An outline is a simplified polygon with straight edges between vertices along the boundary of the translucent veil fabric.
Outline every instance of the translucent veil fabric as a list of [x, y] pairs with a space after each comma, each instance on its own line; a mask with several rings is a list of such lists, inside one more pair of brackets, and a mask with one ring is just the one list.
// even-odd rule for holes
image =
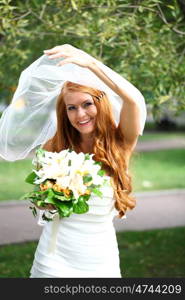
[[[10, 104], [3, 113], [0, 122], [0, 155], [4, 160], [13, 161], [23, 159], [28, 155], [31, 150], [43, 144], [55, 134], [56, 130], [56, 115], [55, 108], [57, 98], [65, 81], [70, 81], [95, 88], [105, 92], [111, 102], [116, 124], [119, 124], [119, 117], [121, 108], [124, 104], [123, 100], [92, 72], [90, 70], [71, 63], [65, 65], [61, 67], [56, 65], [62, 58], [51, 60], [45, 54], [34, 62], [21, 73], [17, 89]], [[119, 86], [123, 87], [123, 89], [129, 90], [136, 99], [140, 109], [140, 135], [142, 135], [146, 119], [147, 112], [144, 98], [138, 89], [125, 79], [101, 62], [96, 60], [98, 65], [109, 78]]]

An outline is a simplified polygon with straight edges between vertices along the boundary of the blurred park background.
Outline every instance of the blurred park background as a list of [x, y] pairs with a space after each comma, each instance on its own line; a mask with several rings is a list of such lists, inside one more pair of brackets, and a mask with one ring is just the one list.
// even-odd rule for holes
[[[130, 1], [126, 0], [68, 0], [64, 1], [54, 0], [39, 1], [35, 0], [0, 0], [0, 17], [1, 21], [0, 34], [1, 49], [0, 54], [1, 63], [0, 74], [0, 115], [9, 104], [16, 89], [20, 73], [33, 61], [42, 55], [44, 49], [48, 49], [54, 46], [67, 43], [82, 49], [103, 62], [118, 72], [137, 87], [144, 95], [147, 106], [147, 119], [143, 135], [139, 137], [138, 144], [131, 162], [131, 170], [133, 177], [133, 192], [157, 191], [164, 190], [185, 189], [185, 0], [134, 0]], [[185, 277], [185, 227], [176, 227], [141, 231], [117, 232], [123, 277]], [[0, 245], [0, 277], [28, 277], [37, 241], [6, 245]], [[30, 172], [32, 155], [23, 161], [9, 162], [0, 160], [0, 201], [19, 200], [22, 195], [32, 188], [24, 182], [26, 175]], [[161, 209], [168, 215], [168, 209], [161, 204]], [[9, 220], [7, 215], [7, 222], [11, 222], [13, 227], [16, 220]]]

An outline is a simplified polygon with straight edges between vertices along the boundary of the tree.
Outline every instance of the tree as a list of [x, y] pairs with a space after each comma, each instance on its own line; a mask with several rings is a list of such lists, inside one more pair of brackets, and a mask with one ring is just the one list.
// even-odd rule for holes
[[18, 0], [0, 0], [1, 29], [0, 33], [1, 51], [1, 62], [0, 83], [5, 97], [10, 101], [12, 93], [15, 89], [20, 72], [47, 49], [59, 44], [69, 43], [86, 51], [117, 71], [139, 88], [145, 97], [147, 103], [151, 104], [154, 117], [158, 119], [164, 106], [177, 114], [185, 109], [185, 98], [184, 94], [185, 78], [185, 5], [183, 0], [172, 0], [168, 1], [154, 0], [99, 0], [95, 1], [89, 0], [70, 0], [66, 1], [52, 0], [41, 1], [31, 0], [24, 1]]

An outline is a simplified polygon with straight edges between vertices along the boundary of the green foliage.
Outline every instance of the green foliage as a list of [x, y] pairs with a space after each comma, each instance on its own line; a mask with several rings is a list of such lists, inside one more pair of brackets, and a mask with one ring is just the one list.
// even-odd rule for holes
[[92, 181], [93, 178], [92, 177], [89, 173], [88, 175], [83, 176], [83, 182], [84, 184]]
[[[38, 205], [36, 206], [44, 207], [50, 204], [54, 206], [58, 213], [61, 218], [64, 217], [69, 217], [73, 212], [75, 213], [82, 214], [87, 212], [89, 208], [88, 204], [85, 202], [90, 199], [88, 198], [91, 196], [87, 195], [83, 195], [78, 198], [79, 199], [74, 199], [73, 195], [69, 196], [70, 197], [65, 196], [63, 192], [57, 192], [54, 190], [50, 188], [46, 189], [48, 190], [42, 191], [36, 191], [30, 192], [25, 194], [21, 199], [27, 199], [31, 200], [32, 203]], [[34, 206], [29, 208], [33, 210], [32, 211], [33, 215], [36, 216], [38, 211], [34, 210]], [[52, 220], [52, 216], [51, 218], [47, 217], [44, 212], [43, 216], [43, 220], [47, 218], [48, 221]]]
[[6, 91], [6, 99], [10, 100], [21, 71], [35, 59], [41, 55], [44, 50], [59, 44], [69, 43], [86, 51], [117, 71], [139, 88], [143, 94], [147, 103], [152, 104], [154, 117], [158, 119], [162, 107], [166, 106], [175, 113], [185, 109], [184, 84], [185, 64], [184, 60], [185, 38], [185, 9], [182, 1], [172, 0], [168, 1], [152, 0], [123, 0], [99, 0], [95, 1], [89, 0], [74, 0], [64, 1], [52, 0], [42, 1], [0, 0], [1, 36], [1, 69], [0, 73], [1, 89]]
[[84, 201], [83, 197], [79, 197], [79, 201], [73, 205], [73, 207], [74, 213], [79, 214], [87, 212], [89, 209], [89, 207], [87, 203], [85, 202], [87, 201]]
[[26, 177], [25, 182], [32, 184], [34, 184], [34, 180], [38, 177], [37, 176], [35, 172], [32, 172]]
[[95, 188], [91, 191], [97, 196], [100, 197], [102, 197], [102, 192]]

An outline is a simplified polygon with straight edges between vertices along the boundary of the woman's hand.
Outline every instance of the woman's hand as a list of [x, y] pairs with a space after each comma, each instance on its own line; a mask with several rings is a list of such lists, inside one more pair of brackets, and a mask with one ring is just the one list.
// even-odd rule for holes
[[43, 210], [50, 210], [48, 211], [56, 210], [55, 206], [51, 204], [47, 204], [49, 205], [42, 207], [44, 206], [38, 206], [38, 205], [34, 203], [34, 204], [38, 209]]
[[68, 44], [64, 44], [64, 45], [57, 46], [53, 48], [46, 50], [44, 50], [44, 54], [46, 54], [47, 55], [49, 59], [64, 58], [64, 59], [60, 61], [57, 65], [59, 66], [63, 66], [64, 64], [73, 63], [79, 65], [80, 67], [84, 67], [88, 68], [92, 65], [95, 60], [94, 58], [85, 52]]

